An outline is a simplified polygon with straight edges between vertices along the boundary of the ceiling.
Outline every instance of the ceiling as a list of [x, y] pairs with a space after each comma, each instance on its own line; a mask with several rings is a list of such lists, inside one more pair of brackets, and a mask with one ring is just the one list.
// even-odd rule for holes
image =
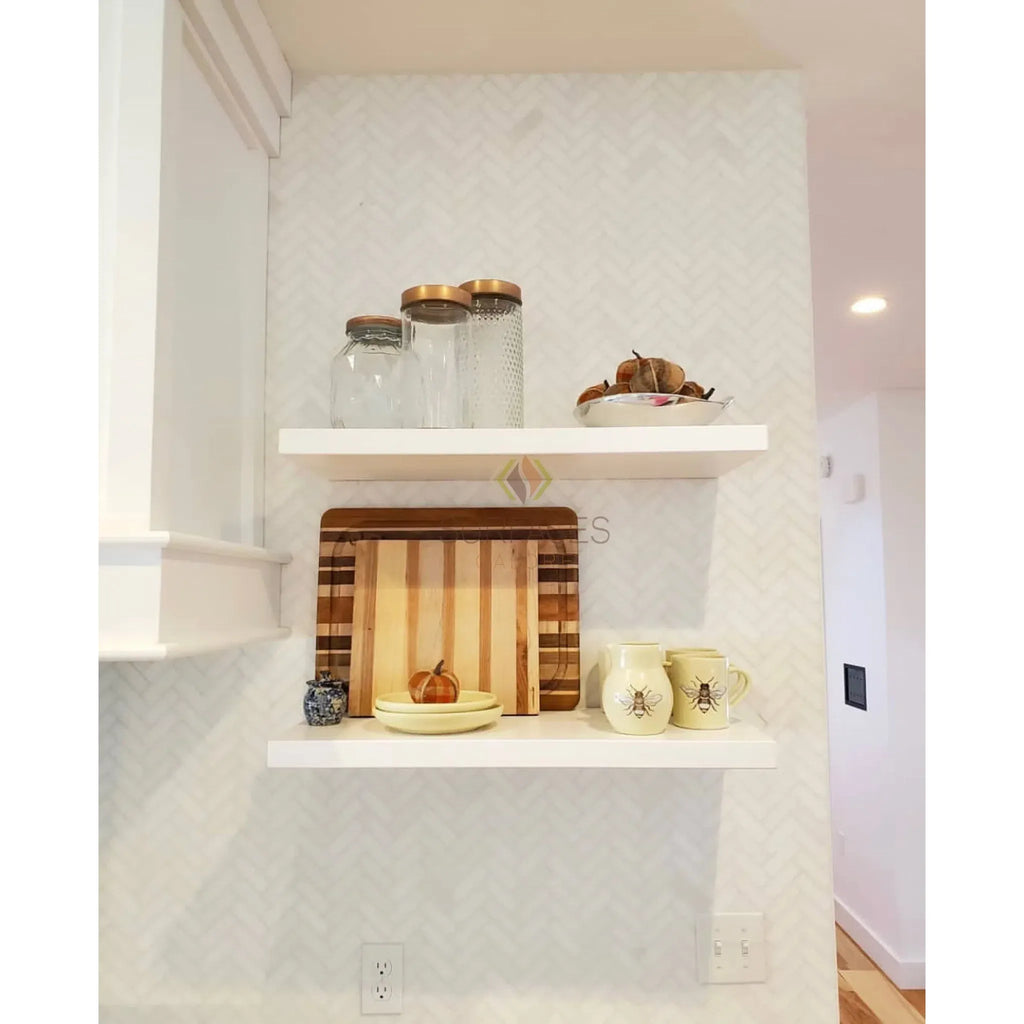
[[[259, 0], [293, 70], [304, 73], [663, 71], [797, 67], [805, 72], [818, 412], [824, 415], [879, 387], [924, 387], [924, 0], [522, 0], [515, 4], [488, 4], [469, 0]], [[849, 304], [862, 294], [884, 294], [890, 308], [873, 318], [851, 315]]]

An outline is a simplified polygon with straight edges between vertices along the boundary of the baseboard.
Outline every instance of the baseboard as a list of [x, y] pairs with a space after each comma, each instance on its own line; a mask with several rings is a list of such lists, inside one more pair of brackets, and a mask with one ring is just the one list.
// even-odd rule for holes
[[836, 922], [863, 950], [886, 976], [900, 989], [925, 989], [925, 961], [901, 961], [896, 954], [851, 910], [837, 896], [834, 900]]

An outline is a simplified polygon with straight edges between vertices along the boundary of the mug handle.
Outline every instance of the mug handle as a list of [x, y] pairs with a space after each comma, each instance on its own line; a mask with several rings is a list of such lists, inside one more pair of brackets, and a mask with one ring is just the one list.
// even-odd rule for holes
[[731, 665], [729, 671], [730, 675], [734, 674], [739, 677], [736, 687], [734, 692], [730, 692], [728, 696], [729, 706], [735, 706], [748, 694], [751, 683], [749, 674], [744, 671]]

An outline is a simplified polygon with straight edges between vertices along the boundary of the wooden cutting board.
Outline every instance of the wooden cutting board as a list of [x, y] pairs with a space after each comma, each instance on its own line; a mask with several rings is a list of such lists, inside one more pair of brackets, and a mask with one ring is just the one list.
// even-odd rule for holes
[[351, 678], [357, 543], [365, 541], [498, 541], [533, 540], [537, 542], [537, 618], [540, 710], [570, 710], [578, 706], [580, 691], [578, 597], [578, 520], [572, 509], [557, 507], [527, 508], [340, 508], [328, 510], [321, 519], [317, 609], [316, 672], [329, 671], [337, 678]]
[[536, 540], [362, 540], [356, 542], [349, 707], [353, 717], [372, 715], [376, 695], [405, 688], [411, 673], [444, 662], [466, 689], [495, 693], [506, 714], [536, 714], [539, 710], [539, 680]]

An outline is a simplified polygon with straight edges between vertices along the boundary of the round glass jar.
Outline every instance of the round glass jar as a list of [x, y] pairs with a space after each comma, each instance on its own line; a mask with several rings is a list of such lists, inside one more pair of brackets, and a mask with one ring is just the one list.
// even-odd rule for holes
[[523, 379], [522, 291], [515, 283], [494, 279], [478, 279], [462, 283], [459, 287], [472, 295], [470, 360], [472, 385], [469, 401], [471, 422], [474, 427], [523, 427]]
[[402, 317], [402, 343], [412, 355], [417, 383], [416, 409], [410, 416], [415, 425], [429, 428], [455, 428], [472, 426], [469, 405], [472, 384], [469, 360], [471, 295], [451, 285], [421, 285], [403, 291], [401, 299]]
[[396, 428], [406, 425], [411, 383], [411, 358], [402, 341], [401, 320], [387, 316], [358, 316], [347, 321], [346, 329], [347, 342], [334, 358], [331, 369], [331, 422], [334, 427], [363, 428]]

